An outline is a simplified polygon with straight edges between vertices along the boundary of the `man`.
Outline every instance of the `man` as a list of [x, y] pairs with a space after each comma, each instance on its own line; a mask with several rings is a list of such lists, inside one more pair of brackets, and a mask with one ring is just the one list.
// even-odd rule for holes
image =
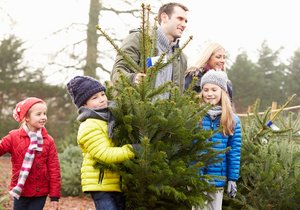
[[[179, 3], [167, 3], [160, 7], [158, 14], [158, 23], [159, 23], [157, 31], [156, 56], [160, 56], [162, 53], [166, 53], [167, 58], [170, 58], [174, 52], [175, 48], [179, 48], [179, 39], [181, 38], [182, 34], [186, 27], [187, 21], [187, 13], [188, 9], [183, 5]], [[179, 86], [182, 93], [184, 89], [184, 73], [187, 68], [187, 61], [186, 56], [182, 52], [178, 57], [173, 60], [172, 63], [161, 69], [156, 76], [155, 87], [163, 84], [168, 81], [172, 81], [174, 83]], [[119, 53], [116, 57], [115, 63], [112, 71], [111, 78], [112, 82], [115, 82], [118, 78], [121, 71], [130, 79], [133, 84], [137, 84], [147, 74], [141, 73], [134, 73], [128, 66], [122, 56]], [[124, 40], [121, 47], [121, 50], [131, 57], [136, 63], [140, 64], [140, 31], [132, 31]]]

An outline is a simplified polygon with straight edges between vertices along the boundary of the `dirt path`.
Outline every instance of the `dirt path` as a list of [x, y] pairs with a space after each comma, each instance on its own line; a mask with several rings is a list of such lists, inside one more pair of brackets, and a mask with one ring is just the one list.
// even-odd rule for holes
[[[12, 208], [12, 200], [10, 196], [8, 194], [8, 188], [10, 181], [11, 171], [11, 167], [10, 158], [8, 157], [0, 157], [0, 205], [0, 210], [11, 210]], [[60, 210], [95, 210], [95, 208], [92, 199], [88, 197], [62, 197], [60, 200]], [[51, 210], [50, 202], [48, 197], [44, 210]], [[1, 208], [2, 205], [3, 208]]]

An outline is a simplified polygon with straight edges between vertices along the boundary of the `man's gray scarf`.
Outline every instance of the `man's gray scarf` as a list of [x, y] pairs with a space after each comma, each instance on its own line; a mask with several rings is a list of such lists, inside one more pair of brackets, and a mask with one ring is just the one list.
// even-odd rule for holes
[[[158, 26], [157, 33], [157, 41], [156, 45], [157, 51], [157, 56], [159, 56], [163, 53], [166, 53], [166, 60], [167, 60], [172, 56], [173, 52], [173, 47], [178, 44], [178, 40], [175, 41], [169, 44], [169, 40], [167, 38], [165, 34], [160, 26]], [[170, 64], [166, 66], [157, 73], [155, 84], [155, 87], [157, 87], [165, 83], [165, 82], [172, 81], [173, 66], [171, 62]], [[161, 99], [168, 99], [169, 97], [169, 93], [165, 93], [160, 96]]]

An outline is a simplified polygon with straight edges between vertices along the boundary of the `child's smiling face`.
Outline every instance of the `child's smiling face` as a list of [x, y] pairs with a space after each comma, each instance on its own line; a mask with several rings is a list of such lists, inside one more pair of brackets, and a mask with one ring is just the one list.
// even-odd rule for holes
[[108, 100], [106, 95], [104, 91], [100, 91], [102, 92], [99, 92], [95, 94], [87, 100], [85, 105], [84, 106], [88, 108], [95, 109], [100, 109], [107, 108], [108, 104]]
[[204, 85], [202, 90], [202, 94], [203, 100], [207, 103], [211, 103], [209, 104], [215, 105], [220, 104], [221, 99], [222, 89], [217, 85], [209, 83], [208, 83]]

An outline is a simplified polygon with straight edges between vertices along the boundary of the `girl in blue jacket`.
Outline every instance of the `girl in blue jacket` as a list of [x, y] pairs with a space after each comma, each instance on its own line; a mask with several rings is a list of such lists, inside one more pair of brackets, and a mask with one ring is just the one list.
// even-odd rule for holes
[[[206, 209], [213, 210], [222, 210], [223, 191], [227, 180], [227, 192], [230, 197], [235, 197], [237, 191], [236, 182], [239, 178], [240, 166], [241, 142], [241, 133], [240, 120], [238, 116], [234, 114], [232, 108], [229, 96], [228, 95], [227, 85], [228, 79], [226, 73], [222, 71], [209, 70], [202, 78], [200, 83], [201, 89], [200, 96], [205, 103], [209, 103], [213, 105], [212, 107], [202, 121], [202, 127], [206, 130], [217, 130], [221, 125], [221, 131], [213, 135], [209, 140], [215, 143], [212, 147], [216, 150], [222, 150], [230, 146], [230, 150], [225, 153], [221, 153], [216, 157], [221, 159], [222, 161], [212, 164], [204, 168], [201, 168], [200, 173], [209, 175], [226, 177], [226, 180], [222, 179], [215, 179], [209, 181], [219, 189], [214, 193], [208, 195], [213, 199], [207, 203]], [[192, 208], [196, 210], [200, 208]]]

